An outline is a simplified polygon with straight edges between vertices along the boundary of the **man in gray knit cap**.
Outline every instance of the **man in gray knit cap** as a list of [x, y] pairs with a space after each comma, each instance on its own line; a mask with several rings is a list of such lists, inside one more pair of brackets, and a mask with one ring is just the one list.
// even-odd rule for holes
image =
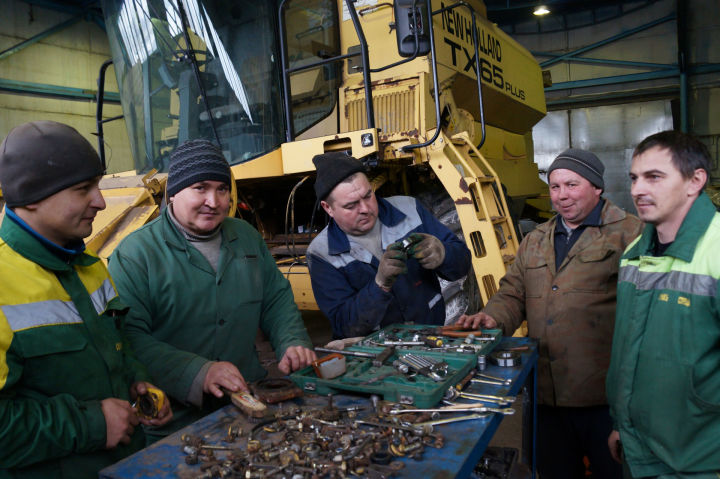
[[109, 268], [123, 299], [130, 307], [125, 330], [136, 353], [173, 399], [176, 419], [169, 427], [149, 433], [161, 436], [183, 427], [228, 402], [223, 391], [247, 390], [246, 383], [260, 379], [266, 375], [255, 350], [254, 341], [259, 327], [268, 337], [278, 357], [280, 371], [286, 374], [308, 365], [316, 358], [288, 282], [278, 269], [261, 235], [246, 221], [228, 217], [231, 199], [231, 170], [220, 148], [207, 140], [191, 140], [180, 145], [171, 155], [167, 186], [168, 206], [157, 219], [128, 236], [114, 252], [109, 261]]
[[85, 250], [83, 239], [91, 234], [93, 221], [97, 213], [106, 206], [98, 186], [103, 170], [99, 156], [85, 138], [70, 126], [50, 121], [35, 121], [13, 128], [0, 146], [0, 181], [5, 202], [5, 214], [0, 231], [0, 406], [0, 477], [49, 478], [97, 478], [98, 471], [146, 446], [140, 423], [159, 426], [170, 420], [172, 413], [167, 403], [156, 419], [139, 418], [131, 403], [148, 390], [148, 373], [126, 347], [120, 328], [126, 308], [121, 302], [104, 265], [94, 253]]
[[526, 319], [530, 336], [539, 340], [538, 383], [538, 470], [542, 477], [558, 479], [584, 477], [583, 457], [588, 457], [593, 478], [616, 478], [622, 476], [621, 468], [610, 456], [607, 446], [607, 438], [612, 428], [605, 392], [605, 380], [609, 364], [614, 325], [619, 259], [628, 244], [641, 232], [642, 224], [638, 218], [625, 212], [601, 196], [604, 189], [603, 164], [592, 152], [570, 148], [557, 156], [548, 170], [550, 198], [558, 215], [538, 227], [523, 239], [514, 262], [500, 282], [500, 288], [480, 313], [459, 318], [460, 325], [489, 328], [500, 327], [510, 335]]

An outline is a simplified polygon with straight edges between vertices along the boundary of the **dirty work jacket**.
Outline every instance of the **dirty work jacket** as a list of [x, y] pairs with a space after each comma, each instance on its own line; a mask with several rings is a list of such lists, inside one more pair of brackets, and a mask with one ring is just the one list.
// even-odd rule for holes
[[445, 308], [437, 275], [449, 281], [458, 280], [468, 273], [470, 265], [470, 253], [465, 244], [436, 219], [413, 197], [397, 196], [385, 199], [377, 197], [379, 209], [378, 219], [381, 223], [382, 251], [386, 250], [389, 245], [415, 232], [431, 234], [441, 240], [445, 247], [445, 257], [443, 263], [434, 271], [423, 269], [414, 257], [407, 260], [407, 273], [399, 275], [390, 292], [383, 291], [375, 282], [379, 261], [366, 249], [360, 245], [349, 241], [348, 237], [332, 219], [328, 225], [310, 244], [307, 254], [313, 292], [321, 311], [330, 319], [334, 337], [340, 338], [366, 335], [376, 329], [393, 323], [410, 322], [425, 324], [443, 324], [445, 319]]
[[720, 216], [706, 194], [702, 193], [696, 200], [684, 220], [674, 241], [660, 257], [652, 257], [655, 227], [647, 225], [641, 237], [630, 246], [622, 257], [619, 280], [617, 314], [611, 364], [607, 380], [608, 399], [616, 430], [619, 430], [626, 460], [634, 477], [654, 476], [673, 472], [682, 473], [720, 471], [720, 253]]
[[68, 262], [63, 261], [6, 215], [0, 230], [0, 380], [0, 478], [95, 478], [99, 470], [142, 448], [146, 444], [142, 430], [136, 427], [130, 444], [110, 451], [106, 450], [106, 425], [100, 401], [111, 397], [128, 400], [130, 387], [135, 380], [147, 380], [147, 374], [137, 361], [127, 354], [120, 331], [121, 317], [111, 315], [115, 309], [121, 309], [115, 289], [102, 262], [91, 253], [81, 253]]
[[165, 209], [160, 217], [129, 235], [116, 249], [109, 261], [109, 267], [123, 301], [130, 306], [126, 326], [126, 333], [139, 359], [147, 366], [157, 385], [165, 390], [173, 399], [174, 420], [163, 431], [167, 433], [201, 417], [220, 405], [205, 394], [202, 410], [184, 405], [194, 379], [202, 367], [210, 361], [228, 361], [234, 363], [249, 383], [267, 375], [259, 361], [254, 345], [258, 327], [267, 335], [278, 357], [282, 357], [288, 346], [299, 345], [312, 348], [289, 284], [277, 267], [261, 235], [245, 221], [227, 217], [222, 224], [220, 255], [216, 273], [199, 250], [192, 246], [176, 228]]
[[514, 262], [500, 282], [500, 289], [491, 298], [483, 310], [501, 324], [505, 334], [511, 334], [527, 318], [529, 336], [539, 340], [538, 383], [538, 399], [541, 404], [552, 406], [582, 407], [606, 404], [605, 379], [609, 363], [614, 321], [618, 264], [625, 247], [641, 232], [642, 224], [638, 218], [625, 212], [606, 199], [601, 212], [600, 226], [588, 226], [570, 250], [557, 271], [555, 267], [554, 233], [558, 216], [540, 225], [523, 239]]

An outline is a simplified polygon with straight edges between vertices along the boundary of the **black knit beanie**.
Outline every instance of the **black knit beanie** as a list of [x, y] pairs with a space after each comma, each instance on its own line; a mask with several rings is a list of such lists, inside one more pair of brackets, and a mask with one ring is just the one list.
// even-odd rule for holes
[[365, 172], [365, 168], [361, 162], [353, 157], [343, 152], [332, 152], [314, 156], [312, 160], [316, 168], [317, 174], [314, 186], [316, 194], [318, 200], [324, 200], [338, 184], [348, 177], [357, 172]]
[[552, 171], [556, 169], [565, 169], [573, 171], [586, 179], [597, 188], [604, 189], [604, 179], [603, 181], [604, 166], [597, 156], [591, 152], [584, 150], [571, 148], [566, 150], [556, 157], [548, 169], [547, 173], [548, 181]]
[[70, 126], [52, 121], [36, 121], [23, 124], [11, 130], [0, 146], [0, 184], [6, 204], [11, 208], [35, 203], [73, 185], [104, 174], [99, 156], [87, 140], [76, 130]]
[[185, 188], [198, 182], [211, 180], [224, 182], [230, 187], [231, 179], [230, 168], [221, 150], [216, 144], [204, 139], [187, 140], [176, 148], [171, 155], [167, 183], [167, 198], [172, 197]]

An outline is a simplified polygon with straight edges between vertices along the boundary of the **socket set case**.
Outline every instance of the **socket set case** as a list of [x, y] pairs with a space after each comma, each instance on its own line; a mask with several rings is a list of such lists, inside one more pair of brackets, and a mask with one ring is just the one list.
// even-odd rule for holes
[[[319, 378], [313, 368], [309, 366], [290, 375], [290, 377], [304, 392], [324, 395], [346, 391], [378, 395], [388, 401], [412, 405], [422, 408], [435, 406], [442, 398], [446, 390], [460, 381], [476, 366], [477, 359], [476, 355], [430, 351], [414, 351], [397, 349], [382, 366], [373, 366], [371, 358], [346, 357], [346, 373], [332, 379]], [[446, 362], [449, 370], [440, 382], [419, 373], [411, 377], [401, 373], [391, 364], [405, 354], [412, 354], [426, 358], [431, 361]], [[351, 346], [346, 351], [377, 354], [383, 351], [383, 347]]]
[[[359, 345], [381, 347], [385, 341], [410, 341], [419, 336], [436, 336], [442, 339], [444, 345], [448, 345], [452, 347], [462, 347], [465, 343], [465, 338], [461, 338], [451, 337], [443, 335], [443, 329], [454, 331], [450, 328], [431, 325], [405, 324], [392, 324], [368, 336], [361, 341]], [[488, 355], [498, 345], [502, 338], [502, 329], [482, 329], [482, 336], [488, 340], [480, 342], [476, 339], [474, 342], [476, 346], [474, 352], [468, 350], [463, 353], [479, 355]], [[429, 349], [428, 345], [422, 346], [396, 346], [399, 348], [415, 350]]]

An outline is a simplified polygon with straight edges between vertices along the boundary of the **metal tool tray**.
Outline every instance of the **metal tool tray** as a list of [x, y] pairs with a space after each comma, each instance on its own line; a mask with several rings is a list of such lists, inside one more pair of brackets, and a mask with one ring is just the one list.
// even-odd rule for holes
[[[369, 394], [376, 394], [389, 401], [415, 405], [422, 408], [435, 406], [442, 398], [447, 389], [461, 380], [475, 367], [477, 360], [475, 355], [434, 351], [421, 351], [397, 350], [381, 367], [373, 367], [371, 358], [346, 357], [347, 367], [345, 374], [332, 379], [319, 378], [310, 366], [289, 375], [291, 379], [305, 392], [325, 395], [342, 391], [350, 391]], [[400, 356], [409, 353], [444, 361], [449, 365], [450, 370], [442, 381], [435, 381], [421, 374], [417, 374], [412, 381], [400, 373], [391, 364]], [[375, 354], [379, 353], [385, 348], [364, 346], [351, 346], [346, 351], [368, 352]], [[378, 380], [373, 380], [386, 374], [393, 374]]]
[[[381, 347], [384, 340], [389, 340], [392, 338], [408, 341], [412, 340], [413, 336], [419, 332], [425, 331], [440, 330], [442, 327], [431, 325], [403, 324], [392, 324], [368, 336], [361, 341], [358, 345]], [[483, 335], [492, 336], [494, 340], [481, 343], [475, 342], [480, 347], [476, 348], [475, 355], [487, 355], [498, 345], [502, 338], [502, 329], [482, 329]], [[442, 338], [444, 345], [461, 346], [464, 344], [464, 338], [456, 338], [447, 336], [443, 336], [439, 331], [433, 334]], [[398, 346], [398, 348], [417, 350], [427, 349], [427, 346]]]

